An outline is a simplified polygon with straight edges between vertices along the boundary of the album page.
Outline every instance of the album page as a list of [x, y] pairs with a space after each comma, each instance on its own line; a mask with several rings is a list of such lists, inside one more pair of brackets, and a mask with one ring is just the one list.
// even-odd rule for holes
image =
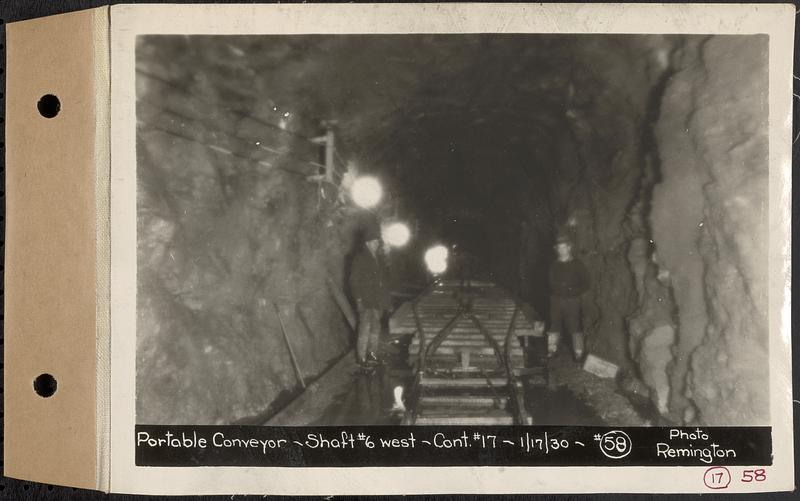
[[790, 301], [791, 74], [794, 9], [790, 5], [447, 4], [117, 5], [110, 8], [111, 125], [110, 216], [110, 490], [150, 494], [398, 494], [445, 493], [750, 492], [793, 490]]

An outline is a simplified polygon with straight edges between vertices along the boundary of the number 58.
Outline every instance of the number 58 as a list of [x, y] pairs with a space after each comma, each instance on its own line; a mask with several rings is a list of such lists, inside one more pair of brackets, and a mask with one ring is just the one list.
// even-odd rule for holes
[[742, 475], [741, 481], [747, 483], [755, 481], [760, 482], [766, 480], [766, 474], [765, 469], [757, 469], [753, 470], [743, 470]]

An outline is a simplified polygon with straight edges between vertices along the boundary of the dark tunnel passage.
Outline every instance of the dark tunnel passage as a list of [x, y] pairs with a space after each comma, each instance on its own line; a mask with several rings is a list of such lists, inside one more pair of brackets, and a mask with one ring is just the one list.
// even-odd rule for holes
[[[584, 424], [694, 423], [736, 425], [768, 423], [766, 291], [767, 204], [767, 38], [758, 36], [506, 35], [143, 36], [137, 42], [138, 274], [137, 423], [232, 423], [273, 414], [295, 395], [298, 369], [310, 382], [322, 378], [351, 349], [353, 332], [342, 313], [347, 257], [364, 210], [349, 201], [346, 188], [356, 175], [379, 178], [385, 195], [373, 213], [382, 220], [407, 222], [413, 234], [407, 246], [389, 251], [396, 305], [431, 281], [421, 255], [434, 244], [445, 244], [456, 256], [471, 256], [474, 276], [500, 284], [549, 322], [549, 275], [556, 237], [565, 235], [588, 270], [591, 285], [580, 301], [588, 352], [620, 368], [615, 380], [599, 380], [559, 354], [553, 372], [563, 382], [548, 420], [585, 412]], [[633, 422], [608, 410], [622, 403], [646, 406], [655, 417]], [[335, 137], [335, 158], [329, 160], [317, 137]], [[325, 161], [338, 165], [332, 182], [325, 181]]]

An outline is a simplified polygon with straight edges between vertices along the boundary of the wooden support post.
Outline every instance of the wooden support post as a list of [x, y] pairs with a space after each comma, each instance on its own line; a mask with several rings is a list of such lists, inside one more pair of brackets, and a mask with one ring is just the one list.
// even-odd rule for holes
[[311, 328], [307, 318], [303, 309], [299, 303], [295, 306], [295, 310], [300, 320], [306, 331], [312, 340], [316, 340], [316, 336]]
[[356, 317], [346, 297], [344, 292], [336, 283], [329, 274], [327, 281], [333, 297], [341, 311], [345, 317], [352, 330], [355, 331], [357, 326], [356, 321]]
[[511, 348], [511, 343], [517, 341], [515, 334], [516, 320], [520, 309], [518, 303], [515, 303], [514, 310], [505, 336], [504, 347], [504, 356], [509, 374], [512, 374], [513, 367], [510, 366], [511, 361], [510, 354]]
[[295, 355], [294, 351], [287, 333], [279, 307], [277, 303], [273, 302], [274, 307], [280, 324], [280, 327], [290, 355], [291, 361], [297, 377], [302, 389], [306, 389], [306, 385]]
[[334, 182], [335, 160], [335, 138], [333, 129], [331, 125], [328, 125], [325, 138], [326, 138], [325, 165], [325, 171], [326, 181], [332, 183]]
[[425, 364], [427, 348], [427, 342], [423, 326], [417, 308], [417, 301], [412, 302], [412, 303], [412, 311], [419, 341], [419, 347], [417, 369], [419, 374], [420, 373], [425, 370]]

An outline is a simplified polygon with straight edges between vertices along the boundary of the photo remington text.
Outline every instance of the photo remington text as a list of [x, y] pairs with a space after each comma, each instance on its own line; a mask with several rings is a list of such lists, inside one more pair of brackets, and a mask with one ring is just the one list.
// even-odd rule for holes
[[[678, 458], [685, 457], [696, 458], [706, 464], [710, 464], [717, 460], [722, 460], [736, 457], [736, 451], [732, 449], [721, 447], [719, 444], [712, 442], [710, 436], [700, 428], [690, 432], [677, 429], [670, 429], [669, 434], [669, 443], [661, 442], [656, 444], [656, 452], [657, 456], [665, 458]], [[676, 441], [680, 443], [676, 445], [671, 442]]]

